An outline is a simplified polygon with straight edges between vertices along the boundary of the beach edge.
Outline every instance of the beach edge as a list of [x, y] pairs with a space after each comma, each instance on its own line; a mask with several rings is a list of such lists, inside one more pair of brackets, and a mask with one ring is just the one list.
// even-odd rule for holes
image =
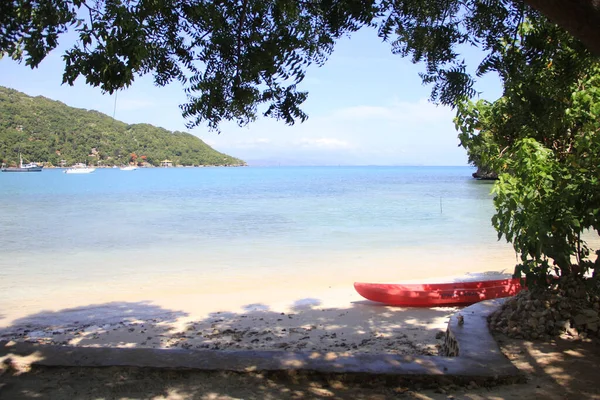
[[488, 327], [487, 317], [499, 307], [505, 299], [498, 299], [481, 302], [465, 308], [451, 316], [447, 327], [445, 344], [442, 349], [443, 356], [418, 356], [387, 354], [348, 354], [316, 351], [302, 352], [246, 350], [225, 351], [221, 350], [162, 349], [140, 348], [104, 348], [48, 345], [8, 341], [0, 342], [0, 360], [4, 365], [11, 364], [18, 369], [24, 365], [51, 367], [129, 367], [181, 370], [195, 370], [209, 372], [260, 373], [271, 375], [299, 377], [316, 375], [339, 380], [369, 384], [375, 378], [380, 378], [390, 383], [412, 382], [435, 383], [475, 383], [482, 385], [524, 382], [524, 377], [514, 365], [502, 354]]

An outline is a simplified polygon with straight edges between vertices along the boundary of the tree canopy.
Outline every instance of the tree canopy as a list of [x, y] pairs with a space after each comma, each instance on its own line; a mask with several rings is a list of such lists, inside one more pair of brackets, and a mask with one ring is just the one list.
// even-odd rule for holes
[[[538, 17], [539, 12], [525, 3], [516, 1], [446, 0], [333, 0], [307, 1], [285, 0], [229, 0], [217, 1], [183, 0], [16, 0], [0, 3], [0, 52], [35, 68], [57, 45], [60, 36], [69, 30], [75, 31], [79, 38], [63, 55], [65, 66], [63, 81], [71, 85], [80, 75], [89, 84], [111, 93], [132, 83], [136, 76], [152, 73], [158, 86], [177, 80], [184, 84], [189, 102], [180, 107], [190, 126], [205, 123], [216, 129], [222, 120], [233, 120], [242, 125], [249, 123], [260, 114], [282, 120], [289, 125], [307, 118], [300, 106], [308, 96], [297, 88], [310, 64], [322, 64], [332, 52], [336, 39], [366, 26], [376, 29], [380, 37], [391, 44], [393, 52], [424, 62], [426, 68], [422, 76], [424, 82], [432, 85], [432, 100], [453, 105], [461, 98], [474, 95], [473, 81], [458, 50], [462, 44], [480, 47], [488, 56], [479, 67], [477, 74], [486, 73], [490, 62], [500, 50], [498, 40], [515, 36], [519, 24], [525, 19]], [[594, 16], [600, 15], [598, 0], [577, 0], [568, 17], [582, 23], [571, 30], [583, 38], [590, 36], [580, 27], [589, 24], [597, 31]], [[531, 4], [550, 16], [565, 15], [554, 11], [570, 7], [554, 0], [551, 4], [530, 0]], [[588, 45], [600, 54], [595, 41], [587, 41]]]

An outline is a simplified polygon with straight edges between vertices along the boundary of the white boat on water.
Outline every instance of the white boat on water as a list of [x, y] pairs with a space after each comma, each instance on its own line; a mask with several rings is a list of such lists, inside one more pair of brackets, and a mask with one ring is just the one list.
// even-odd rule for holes
[[120, 170], [123, 171], [131, 171], [139, 169], [137, 168], [139, 167], [128, 165], [130, 166], [121, 167]]
[[88, 174], [93, 172], [97, 169], [93, 168], [90, 168], [87, 167], [83, 168], [70, 168], [64, 171], [64, 173], [71, 174]]
[[77, 164], [72, 167], [65, 170], [64, 173], [71, 174], [88, 174], [94, 172], [97, 168], [89, 167], [85, 164]]

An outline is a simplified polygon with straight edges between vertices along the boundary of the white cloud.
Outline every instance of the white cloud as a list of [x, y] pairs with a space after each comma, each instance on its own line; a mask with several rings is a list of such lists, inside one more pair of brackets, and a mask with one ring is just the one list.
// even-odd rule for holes
[[253, 138], [249, 139], [235, 140], [229, 143], [228, 146], [234, 148], [253, 148], [260, 147], [269, 146], [274, 144], [272, 140], [268, 138], [261, 137], [259, 138]]
[[261, 118], [249, 127], [241, 129], [233, 124], [226, 127], [221, 135], [214, 136], [214, 148], [237, 157], [250, 160], [263, 159], [294, 160], [299, 163], [357, 164], [461, 165], [466, 165], [465, 150], [457, 147], [458, 142], [452, 121], [453, 111], [446, 107], [438, 107], [424, 100], [410, 101], [395, 101], [393, 97], [386, 102], [366, 103], [344, 107], [333, 108], [322, 114], [308, 119], [305, 123], [287, 126], [281, 122]]
[[336, 110], [330, 116], [334, 118], [347, 119], [360, 119], [383, 118], [390, 118], [391, 116], [390, 109], [385, 107], [361, 105], [362, 106], [356, 106], [348, 107]]
[[347, 141], [342, 140], [334, 138], [309, 138], [303, 137], [293, 143], [294, 144], [303, 147], [319, 148], [334, 149], [348, 149], [354, 147]]
[[273, 142], [269, 139], [265, 138], [258, 138], [251, 141], [248, 141], [248, 143], [257, 144], [267, 144]]

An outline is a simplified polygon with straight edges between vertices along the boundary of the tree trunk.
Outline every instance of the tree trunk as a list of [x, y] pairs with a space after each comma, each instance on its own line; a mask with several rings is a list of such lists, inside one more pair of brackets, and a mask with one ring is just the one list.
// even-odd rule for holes
[[600, 0], [524, 0], [525, 3], [537, 10], [544, 15], [551, 21], [560, 26], [582, 42], [588, 49], [591, 52], [600, 57]]

